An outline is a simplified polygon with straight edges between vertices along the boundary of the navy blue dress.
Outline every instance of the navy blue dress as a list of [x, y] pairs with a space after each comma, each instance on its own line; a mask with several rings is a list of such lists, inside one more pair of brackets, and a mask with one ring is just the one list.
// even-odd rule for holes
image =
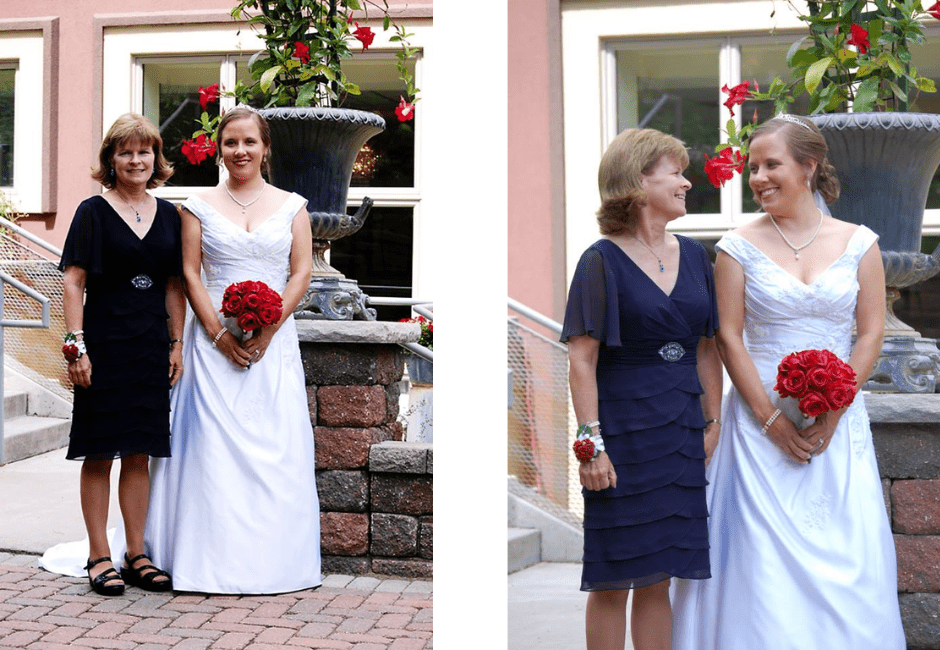
[[571, 336], [587, 334], [601, 342], [596, 372], [600, 426], [606, 449], [617, 473], [617, 487], [596, 491], [582, 490], [585, 499], [582, 591], [621, 590], [647, 586], [672, 577], [703, 579], [710, 577], [705, 481], [704, 420], [699, 396], [704, 392], [697, 376], [696, 353], [701, 336], [713, 337], [718, 324], [712, 267], [705, 249], [693, 239], [677, 236], [680, 246], [679, 272], [673, 292], [667, 296], [613, 241], [601, 239], [588, 248], [581, 257], [570, 288], [561, 340], [566, 343]]
[[167, 324], [166, 287], [168, 278], [182, 274], [181, 233], [180, 218], [173, 204], [159, 198], [153, 224], [142, 240], [101, 195], [84, 200], [77, 209], [64, 245], [60, 268], [75, 265], [87, 270], [82, 328], [92, 367], [92, 384], [87, 388], [74, 386], [73, 415], [67, 459], [106, 459], [142, 453], [157, 457], [170, 457], [169, 434], [169, 336]]

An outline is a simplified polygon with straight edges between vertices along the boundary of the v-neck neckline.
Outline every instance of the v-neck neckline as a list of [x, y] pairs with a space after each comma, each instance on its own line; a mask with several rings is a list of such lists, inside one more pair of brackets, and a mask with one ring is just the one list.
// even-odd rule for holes
[[774, 267], [788, 276], [797, 284], [807, 289], [813, 287], [839, 263], [848, 253], [855, 238], [861, 230], [861, 226], [858, 226], [847, 241], [843, 252], [810, 282], [805, 282], [784, 268], [758, 247], [747, 239], [739, 234], [735, 235], [757, 252]]
[[640, 267], [627, 253], [624, 249], [611, 239], [602, 239], [608, 242], [617, 249], [622, 256], [644, 277], [666, 298], [671, 299], [678, 285], [684, 258], [682, 247], [682, 242], [680, 237], [676, 236], [679, 247], [679, 256], [676, 274], [676, 278], [669, 292], [667, 292], [655, 282], [655, 280]]
[[241, 228], [206, 200], [196, 196], [190, 197], [202, 203], [218, 216], [222, 220], [229, 224], [234, 230], [248, 235], [252, 235], [257, 232], [282, 212], [289, 204], [293, 197], [293, 194], [289, 194], [287, 198], [280, 207], [260, 223], [252, 230], [247, 230]]
[[98, 195], [111, 211], [118, 219], [139, 242], [143, 242], [154, 228], [158, 217], [159, 209], [159, 203], [156, 204], [154, 215], [150, 225], [147, 230], [142, 236], [138, 234], [128, 222], [120, 215], [112, 204], [102, 195]]

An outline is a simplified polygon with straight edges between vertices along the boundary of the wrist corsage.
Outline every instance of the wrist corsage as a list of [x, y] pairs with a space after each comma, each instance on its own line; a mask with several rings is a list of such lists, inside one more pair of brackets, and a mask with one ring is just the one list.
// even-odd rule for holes
[[87, 352], [84, 340], [79, 340], [74, 332], [68, 332], [64, 338], [64, 344], [62, 348], [63, 357], [70, 363], [76, 361]]
[[[599, 422], [593, 422], [591, 423], [579, 425], [577, 432], [577, 438], [573, 445], [573, 449], [576, 457], [580, 462], [593, 462], [599, 454], [605, 450], [603, 439], [600, 434]], [[592, 433], [593, 427], [598, 427], [596, 433]]]

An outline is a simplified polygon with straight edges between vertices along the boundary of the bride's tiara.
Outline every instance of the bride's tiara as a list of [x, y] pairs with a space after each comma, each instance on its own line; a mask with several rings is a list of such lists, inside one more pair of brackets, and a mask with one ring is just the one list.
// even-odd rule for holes
[[808, 130], [812, 131], [812, 128], [805, 122], [794, 115], [785, 113], [777, 114], [773, 119], [780, 119], [792, 123], [796, 124]]

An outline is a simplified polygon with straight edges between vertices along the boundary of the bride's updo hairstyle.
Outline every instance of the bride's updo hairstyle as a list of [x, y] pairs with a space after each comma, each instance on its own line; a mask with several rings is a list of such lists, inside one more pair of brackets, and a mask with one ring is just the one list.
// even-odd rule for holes
[[222, 165], [222, 159], [221, 149], [222, 139], [222, 135], [226, 126], [233, 121], [240, 119], [252, 119], [258, 126], [262, 143], [267, 148], [267, 153], [262, 161], [261, 168], [262, 172], [269, 172], [269, 161], [272, 142], [268, 123], [257, 111], [245, 105], [240, 105], [225, 112], [217, 126], [216, 133], [217, 151], [216, 156], [217, 160], [217, 164]]
[[602, 204], [597, 213], [597, 219], [601, 234], [612, 235], [634, 232], [640, 208], [646, 204], [646, 196], [641, 187], [642, 175], [650, 175], [662, 156], [668, 156], [684, 169], [689, 165], [689, 158], [684, 143], [672, 136], [653, 129], [634, 129], [624, 130], [613, 140], [602, 157], [598, 174], [599, 188]]
[[817, 163], [815, 172], [810, 180], [810, 189], [812, 193], [818, 190], [827, 204], [839, 199], [840, 185], [836, 170], [827, 159], [828, 148], [825, 138], [815, 124], [804, 117], [785, 114], [785, 116], [777, 116], [763, 123], [750, 135], [749, 143], [762, 136], [778, 132], [782, 133], [789, 152], [798, 163], [805, 166], [811, 159]]

